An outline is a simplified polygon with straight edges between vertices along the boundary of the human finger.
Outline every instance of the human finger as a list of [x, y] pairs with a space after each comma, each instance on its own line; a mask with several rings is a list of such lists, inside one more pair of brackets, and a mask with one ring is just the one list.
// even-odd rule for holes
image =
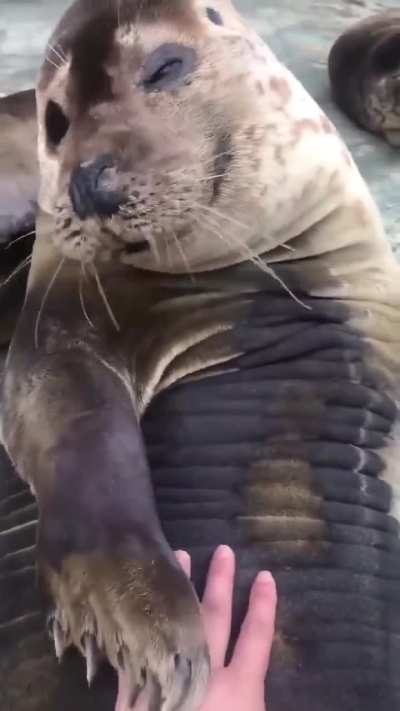
[[251, 591], [248, 611], [244, 620], [235, 648], [230, 665], [237, 675], [241, 675], [248, 679], [250, 677], [264, 680], [268, 669], [275, 625], [277, 597], [275, 581], [269, 572], [260, 572], [256, 579]]
[[210, 655], [211, 669], [214, 671], [224, 665], [227, 648], [229, 641], [231, 629], [233, 588], [235, 571], [235, 557], [233, 552], [228, 546], [220, 546], [215, 552], [210, 565], [206, 586], [202, 602], [202, 611]]
[[118, 695], [115, 708], [115, 711], [148, 711], [149, 705], [148, 689], [144, 689], [141, 693], [136, 694], [132, 688], [131, 683], [131, 675], [126, 671], [119, 670], [118, 677]]
[[175, 555], [178, 561], [189, 579], [191, 578], [191, 557], [186, 551], [182, 550], [177, 550], [179, 551], [175, 551]]

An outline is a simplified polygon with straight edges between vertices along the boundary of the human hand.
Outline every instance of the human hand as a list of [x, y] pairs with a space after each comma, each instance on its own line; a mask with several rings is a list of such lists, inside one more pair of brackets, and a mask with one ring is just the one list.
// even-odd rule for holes
[[[199, 711], [218, 711], [225, 708], [235, 711], [265, 711], [265, 679], [268, 668], [274, 631], [276, 606], [276, 586], [269, 572], [260, 572], [252, 587], [248, 609], [229, 665], [225, 666], [225, 659], [231, 632], [232, 604], [235, 568], [235, 557], [233, 551], [225, 546], [221, 546], [215, 553], [211, 562], [201, 608], [210, 652], [211, 668], [211, 677], [206, 697]], [[180, 551], [176, 555], [186, 573], [190, 577], [191, 560], [188, 554]], [[116, 711], [129, 711], [124, 701], [124, 680], [120, 678], [120, 691]], [[145, 692], [135, 706], [133, 711], [148, 711]]]

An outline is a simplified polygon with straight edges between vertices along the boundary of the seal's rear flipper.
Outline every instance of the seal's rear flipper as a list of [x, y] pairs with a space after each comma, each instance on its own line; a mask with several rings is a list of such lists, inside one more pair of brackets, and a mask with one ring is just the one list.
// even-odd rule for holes
[[0, 101], [0, 246], [34, 229], [36, 211], [38, 186], [36, 106], [35, 93], [33, 89], [4, 97]]

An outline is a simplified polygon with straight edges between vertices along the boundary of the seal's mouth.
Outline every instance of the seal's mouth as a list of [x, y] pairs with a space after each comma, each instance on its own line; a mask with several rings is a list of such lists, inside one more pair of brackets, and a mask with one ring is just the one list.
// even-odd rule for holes
[[148, 242], [144, 240], [134, 243], [127, 244], [125, 248], [124, 247], [124, 252], [129, 255], [139, 254], [150, 250], [150, 246]]
[[[58, 225], [56, 243], [66, 257], [87, 262], [94, 260], [105, 262], [112, 260], [113, 256], [127, 263], [143, 258], [149, 263], [147, 257], [150, 253], [159, 267], [163, 265], [169, 269], [175, 264], [182, 262], [186, 270], [190, 269], [184, 250], [188, 242], [188, 235], [194, 234], [206, 217], [202, 221], [203, 210], [211, 209], [222, 198], [234, 157], [233, 139], [229, 131], [225, 130], [213, 136], [205, 175], [204, 164], [193, 165], [187, 156], [172, 157], [166, 168], [137, 166], [135, 170], [129, 171], [126, 165], [121, 165], [118, 158], [110, 154], [99, 155], [90, 161], [79, 163], [68, 177], [68, 194], [56, 206]], [[180, 243], [182, 233], [185, 240], [185, 247]]]

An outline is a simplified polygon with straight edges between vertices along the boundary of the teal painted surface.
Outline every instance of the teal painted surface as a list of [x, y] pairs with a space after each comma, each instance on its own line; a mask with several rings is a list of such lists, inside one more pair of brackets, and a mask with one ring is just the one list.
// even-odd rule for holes
[[[350, 148], [383, 213], [388, 236], [400, 258], [400, 150], [389, 147], [380, 139], [372, 137], [353, 126], [333, 105], [330, 97], [326, 65], [329, 49], [336, 37], [347, 27], [359, 19], [387, 7], [400, 7], [400, 0], [383, 1], [375, 0], [237, 0], [237, 5], [267, 41], [281, 60], [288, 65], [313, 96], [324, 108], [341, 132]], [[34, 82], [41, 55], [50, 31], [63, 9], [69, 5], [69, 0], [0, 0], [0, 94], [31, 86]]]

